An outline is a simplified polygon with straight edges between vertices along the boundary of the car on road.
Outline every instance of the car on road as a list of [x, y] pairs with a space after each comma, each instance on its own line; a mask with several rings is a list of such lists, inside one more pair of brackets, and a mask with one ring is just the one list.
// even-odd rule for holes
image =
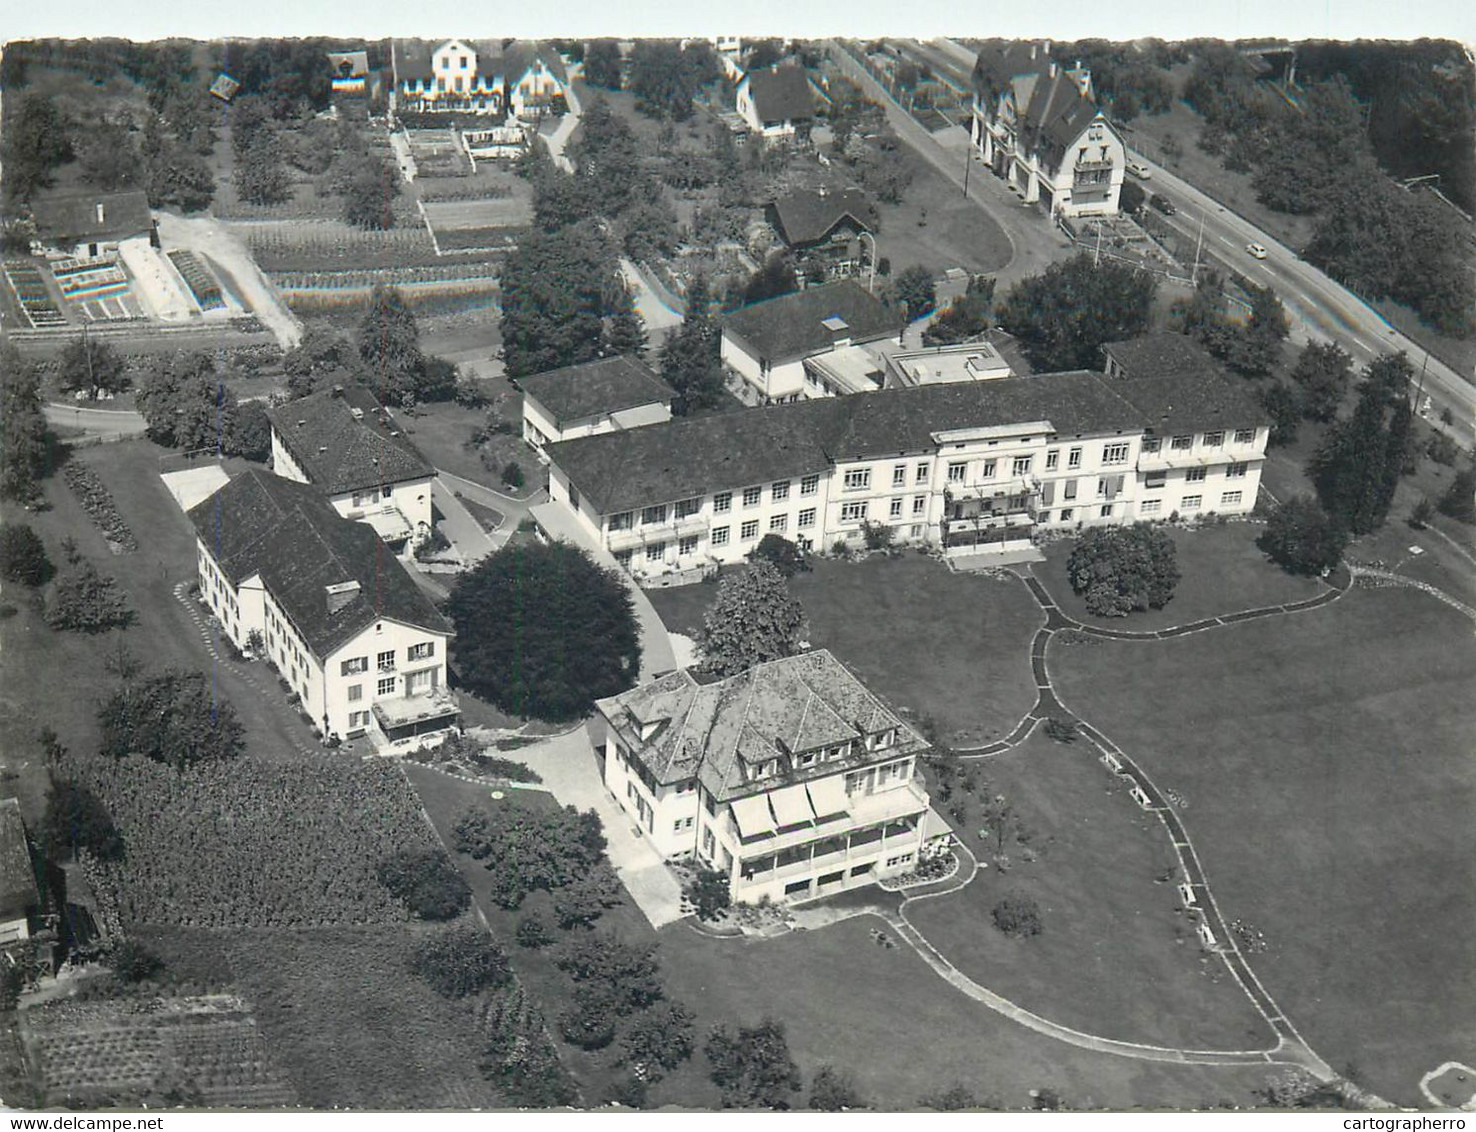
[[1177, 212], [1177, 208], [1168, 198], [1161, 195], [1155, 194], [1149, 198], [1149, 205], [1165, 215], [1173, 215]]
[[1267, 258], [1267, 249], [1260, 243], [1253, 242], [1246, 245], [1246, 251], [1253, 257], [1259, 260], [1263, 260]]
[[1139, 161], [1128, 160], [1126, 167], [1128, 172], [1140, 179], [1145, 180], [1150, 179], [1152, 175], [1151, 171], [1146, 165]]

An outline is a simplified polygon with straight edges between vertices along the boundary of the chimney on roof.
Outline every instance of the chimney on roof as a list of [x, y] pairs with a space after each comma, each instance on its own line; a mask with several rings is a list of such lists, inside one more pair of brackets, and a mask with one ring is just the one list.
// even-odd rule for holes
[[358, 594], [361, 586], [357, 580], [325, 585], [325, 591], [327, 603], [327, 611], [329, 615], [336, 613], [352, 601]]
[[1054, 79], [1057, 75], [1057, 65], [1055, 61], [1051, 61], [1049, 69], [1049, 78]]
[[105, 205], [101, 200], [96, 203], [96, 222], [100, 225], [105, 222]]
[[297, 422], [297, 427], [301, 428], [306, 426], [306, 419], [299, 419]]
[[1030, 46], [1030, 53], [1029, 57], [1031, 61], [1034, 61], [1036, 57], [1037, 47], [1033, 42]]

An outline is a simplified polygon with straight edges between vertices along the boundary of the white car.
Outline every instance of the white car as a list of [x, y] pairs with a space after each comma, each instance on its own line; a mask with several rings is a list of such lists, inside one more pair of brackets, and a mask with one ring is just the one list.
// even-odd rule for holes
[[1255, 258], [1259, 260], [1263, 260], [1267, 258], [1267, 250], [1262, 244], [1252, 242], [1246, 246], [1246, 251]]
[[1140, 161], [1128, 161], [1126, 167], [1128, 172], [1142, 180], [1150, 179], [1152, 175], [1150, 169]]

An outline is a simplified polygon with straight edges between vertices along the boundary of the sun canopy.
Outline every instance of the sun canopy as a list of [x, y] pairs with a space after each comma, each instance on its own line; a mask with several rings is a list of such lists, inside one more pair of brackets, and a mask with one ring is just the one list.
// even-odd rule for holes
[[734, 818], [738, 825], [741, 836], [745, 839], [767, 835], [774, 833], [774, 825], [765, 795], [734, 800], [731, 807]]
[[769, 801], [780, 827], [786, 827], [812, 822], [815, 816], [804, 786], [794, 786], [775, 791], [769, 795]]
[[808, 782], [806, 786], [814, 811], [817, 815], [824, 816], [845, 813], [848, 808], [848, 798], [842, 777], [837, 775]]

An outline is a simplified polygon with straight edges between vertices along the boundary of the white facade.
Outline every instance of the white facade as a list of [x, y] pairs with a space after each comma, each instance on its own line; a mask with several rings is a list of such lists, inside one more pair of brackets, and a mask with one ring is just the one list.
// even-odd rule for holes
[[483, 73], [476, 48], [465, 41], [451, 40], [440, 45], [431, 53], [431, 75], [400, 77], [398, 52], [395, 57], [396, 69], [396, 108], [409, 112], [426, 112], [455, 111], [494, 114], [504, 112], [503, 76]]
[[[849, 354], [875, 343], [879, 348], [888, 344], [901, 345], [901, 328], [895, 335], [869, 340], [864, 344], [857, 346], [848, 338], [839, 338], [832, 343], [796, 358], [777, 361], [764, 359], [741, 337], [725, 326], [720, 341], [720, 358], [726, 368], [742, 380], [745, 401], [754, 404], [781, 404], [835, 395], [852, 391], [805, 366], [808, 360]], [[880, 373], [885, 369], [879, 350], [874, 369]]]
[[[405, 541], [414, 542], [428, 535], [432, 527], [432, 476], [417, 478], [330, 494], [326, 497], [340, 516], [351, 520], [368, 522], [387, 542], [398, 544]], [[284, 443], [275, 426], [272, 430], [272, 471], [281, 477], [308, 485], [312, 480]]]
[[535, 398], [526, 394], [523, 398], [523, 436], [526, 442], [537, 451], [540, 459], [548, 462], [543, 448], [546, 444], [625, 429], [666, 422], [672, 419], [670, 402], [656, 402], [611, 413], [600, 413], [560, 424]]
[[513, 114], [520, 118], [536, 118], [547, 112], [554, 99], [564, 96], [564, 85], [542, 58], [536, 58], [521, 76], [508, 76], [508, 101]]

